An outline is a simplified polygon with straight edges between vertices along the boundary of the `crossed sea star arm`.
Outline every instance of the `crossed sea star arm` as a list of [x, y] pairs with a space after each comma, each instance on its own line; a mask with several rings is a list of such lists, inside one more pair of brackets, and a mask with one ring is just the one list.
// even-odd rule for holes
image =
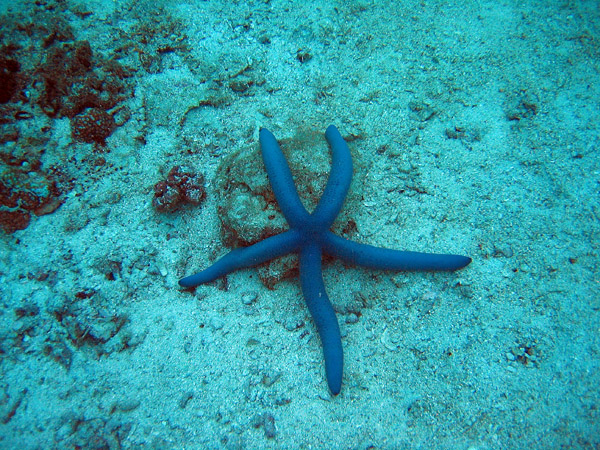
[[335, 220], [339, 213], [345, 200], [352, 179], [353, 171], [352, 158], [348, 147], [345, 141], [337, 129], [334, 125], [330, 125], [325, 132], [325, 136], [331, 148], [332, 159], [330, 172], [325, 190], [312, 214], [312, 218], [323, 230], [327, 230]]
[[322, 344], [327, 382], [333, 395], [340, 394], [343, 370], [343, 352], [339, 325], [332, 305], [326, 293], [322, 274], [321, 255], [321, 250], [318, 244], [310, 243], [302, 248], [300, 253], [299, 270], [301, 286], [304, 298], [318, 331]]
[[289, 225], [293, 228], [302, 227], [309, 219], [309, 215], [302, 203], [298, 195], [287, 161], [274, 136], [268, 129], [260, 128], [259, 139], [263, 160], [274, 195], [281, 210]]
[[466, 266], [471, 262], [471, 258], [465, 256], [449, 254], [437, 254], [395, 250], [357, 243], [338, 236], [329, 231], [324, 234], [321, 244], [324, 252], [352, 264], [377, 269], [404, 271], [452, 271], [460, 269]]
[[180, 286], [187, 288], [193, 287], [210, 282], [220, 277], [238, 269], [254, 266], [275, 258], [279, 257], [296, 250], [300, 243], [300, 234], [295, 230], [290, 230], [285, 232], [271, 237], [247, 247], [235, 249], [219, 259], [207, 269], [193, 275], [183, 278], [179, 282]]
[[309, 215], [299, 198], [288, 163], [277, 141], [272, 133], [265, 128], [261, 128], [259, 137], [263, 160], [271, 185], [279, 206], [283, 214], [291, 227], [301, 227], [309, 223], [324, 230], [328, 229], [334, 221], [342, 207], [352, 179], [353, 170], [351, 154], [345, 141], [335, 126], [331, 125], [326, 130], [325, 136], [331, 148], [332, 160], [332, 168], [323, 194], [314, 212]]

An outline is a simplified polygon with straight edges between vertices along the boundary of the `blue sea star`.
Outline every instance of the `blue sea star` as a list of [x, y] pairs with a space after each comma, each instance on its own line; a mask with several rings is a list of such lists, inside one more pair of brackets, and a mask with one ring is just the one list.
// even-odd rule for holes
[[404, 271], [451, 271], [463, 268], [471, 262], [471, 258], [459, 255], [423, 253], [388, 249], [357, 243], [335, 235], [329, 230], [342, 207], [350, 185], [353, 173], [351, 154], [346, 143], [335, 126], [330, 125], [324, 134], [332, 150], [332, 168], [323, 194], [312, 214], [307, 212], [300, 200], [287, 162], [273, 134], [265, 128], [261, 128], [259, 137], [263, 160], [277, 202], [291, 229], [263, 240], [248, 247], [235, 249], [201, 272], [181, 279], [179, 283], [182, 287], [189, 288], [212, 281], [235, 270], [257, 265], [292, 252], [300, 253], [299, 269], [301, 286], [305, 300], [316, 326], [322, 343], [327, 381], [332, 394], [337, 395], [341, 389], [343, 369], [343, 353], [339, 325], [324, 286], [321, 261], [323, 253], [339, 258], [346, 262], [376, 269]]

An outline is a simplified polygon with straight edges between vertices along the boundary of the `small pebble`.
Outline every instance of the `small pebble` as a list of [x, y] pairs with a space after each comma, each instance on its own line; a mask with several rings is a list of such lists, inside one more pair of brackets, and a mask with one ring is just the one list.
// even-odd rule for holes
[[502, 256], [507, 258], [511, 258], [514, 254], [514, 253], [510, 244], [504, 243], [498, 243], [494, 245], [494, 256]]
[[250, 305], [255, 302], [257, 298], [257, 294], [255, 293], [244, 293], [242, 296], [242, 303], [245, 305]]
[[210, 325], [213, 330], [219, 330], [223, 328], [224, 324], [224, 322], [222, 318], [215, 316], [213, 316], [210, 320]]
[[167, 269], [162, 262], [161, 263], [157, 263], [158, 270], [160, 274], [162, 277], [166, 277], [168, 273], [168, 271]]
[[187, 406], [188, 402], [193, 398], [194, 394], [192, 391], [184, 392], [178, 403], [179, 407], [183, 409]]
[[127, 412], [132, 411], [138, 407], [139, 407], [140, 403], [140, 401], [136, 399], [125, 399], [127, 400], [122, 400], [115, 403], [112, 408], [112, 411], [116, 411]]
[[275, 438], [276, 434], [275, 420], [271, 413], [266, 412], [262, 414], [258, 414], [254, 415], [250, 421], [251, 426], [258, 429], [258, 428], [263, 427], [263, 429], [267, 438], [270, 439]]
[[284, 324], [285, 329], [288, 331], [293, 331], [303, 326], [304, 324], [302, 320], [295, 318], [287, 318]]
[[346, 318], [346, 323], [351, 324], [357, 323], [359, 319], [357, 315], [353, 313], [350, 313]]
[[263, 417], [264, 418], [264, 422], [263, 424], [265, 435], [268, 439], [272, 439], [275, 438], [276, 434], [275, 420], [273, 416], [269, 413], [265, 413]]
[[260, 428], [263, 424], [263, 418], [261, 414], [255, 414], [251, 419], [250, 423], [253, 428]]
[[263, 376], [262, 381], [261, 379], [262, 384], [268, 387], [272, 386], [275, 382], [279, 380], [282, 375], [282, 371], [277, 371], [279, 372], [265, 373]]

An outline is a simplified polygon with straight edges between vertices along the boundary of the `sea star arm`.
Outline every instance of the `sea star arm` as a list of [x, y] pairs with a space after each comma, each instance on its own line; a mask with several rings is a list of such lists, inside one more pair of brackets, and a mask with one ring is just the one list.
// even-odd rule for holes
[[345, 199], [352, 179], [353, 169], [351, 154], [349, 149], [345, 141], [337, 129], [334, 125], [330, 125], [327, 129], [325, 135], [328, 142], [331, 148], [332, 158], [331, 169], [327, 184], [320, 200], [312, 215], [315, 221], [319, 223], [325, 230], [329, 228], [336, 218], [342, 207]]
[[305, 301], [314, 321], [322, 343], [326, 374], [329, 387], [333, 395], [337, 395], [341, 389], [343, 369], [343, 353], [339, 325], [333, 308], [326, 293], [322, 275], [321, 256], [321, 250], [317, 243], [310, 243], [303, 247], [300, 253], [300, 260], [299, 269], [301, 286]]
[[220, 277], [238, 269], [254, 266], [262, 263], [274, 258], [280, 257], [297, 249], [300, 241], [299, 233], [295, 230], [290, 230], [285, 232], [271, 237], [247, 247], [235, 249], [219, 259], [212, 265], [203, 271], [179, 280], [180, 285], [187, 288], [210, 282]]
[[328, 231], [323, 237], [322, 242], [323, 251], [330, 255], [341, 259], [349, 263], [376, 269], [407, 271], [452, 271], [460, 269], [466, 266], [471, 262], [471, 258], [465, 256], [449, 254], [439, 254], [392, 250], [354, 242], [338, 236]]
[[293, 228], [301, 226], [307, 222], [309, 214], [304, 207], [299, 197], [286, 159], [282, 152], [278, 143], [273, 134], [265, 128], [261, 128], [259, 135], [260, 145], [264, 164], [267, 172], [269, 181], [278, 204], [289, 225]]

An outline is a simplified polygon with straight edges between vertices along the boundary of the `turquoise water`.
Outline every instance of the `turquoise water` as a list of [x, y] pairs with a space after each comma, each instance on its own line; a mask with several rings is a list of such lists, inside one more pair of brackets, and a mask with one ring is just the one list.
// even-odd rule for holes
[[[187, 449], [226, 448], [441, 449], [598, 448], [599, 300], [598, 290], [600, 57], [598, 2], [300, 2], [142, 2], [94, 1], [0, 2], [0, 449]], [[207, 267], [222, 254], [287, 229], [269, 186], [258, 148], [258, 130], [265, 126], [275, 134], [290, 164], [301, 198], [310, 210], [322, 194], [331, 165], [323, 132], [334, 123], [353, 153], [354, 176], [346, 203], [332, 230], [358, 242], [396, 249], [469, 255], [474, 262], [455, 273], [384, 272], [324, 260], [324, 280], [341, 328], [345, 364], [340, 395], [333, 397], [327, 387], [319, 338], [300, 291], [295, 257], [240, 271], [190, 292], [177, 287], [179, 278]]]

